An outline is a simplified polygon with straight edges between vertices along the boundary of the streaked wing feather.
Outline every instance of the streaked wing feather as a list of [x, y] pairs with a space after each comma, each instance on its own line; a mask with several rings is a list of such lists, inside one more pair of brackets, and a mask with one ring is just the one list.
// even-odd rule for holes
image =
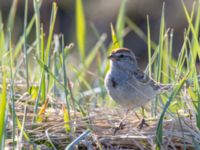
[[139, 69], [138, 69], [133, 72], [134, 76], [137, 80], [143, 84], [144, 84], [148, 83], [150, 79], [149, 79], [148, 75], [147, 75], [144, 73], [142, 73], [144, 72]]
[[134, 70], [134, 75], [137, 80], [142, 84], [149, 84], [153, 89], [157, 91], [158, 90], [161, 88], [159, 84], [155, 81], [153, 79], [149, 78], [149, 76], [144, 73], [144, 72], [139, 69], [138, 68], [135, 72]]

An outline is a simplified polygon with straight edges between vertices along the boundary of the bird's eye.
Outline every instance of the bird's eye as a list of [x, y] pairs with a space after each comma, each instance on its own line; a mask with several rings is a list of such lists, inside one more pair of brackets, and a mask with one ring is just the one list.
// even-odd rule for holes
[[118, 57], [123, 58], [125, 56], [122, 54]]

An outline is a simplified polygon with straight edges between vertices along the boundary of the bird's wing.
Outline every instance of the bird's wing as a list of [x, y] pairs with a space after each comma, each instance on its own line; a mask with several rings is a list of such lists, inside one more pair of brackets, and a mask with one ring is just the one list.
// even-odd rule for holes
[[139, 69], [136, 69], [133, 73], [134, 77], [136, 78], [139, 83], [144, 85], [148, 84], [155, 90], [161, 89], [160, 88], [160, 87], [158, 83], [155, 82], [157, 81], [155, 81], [149, 77], [149, 76]]
[[148, 83], [150, 79], [148, 75], [147, 75], [142, 71], [140, 69], [136, 69], [133, 73], [134, 77], [140, 82], [143, 84], [144, 84]]

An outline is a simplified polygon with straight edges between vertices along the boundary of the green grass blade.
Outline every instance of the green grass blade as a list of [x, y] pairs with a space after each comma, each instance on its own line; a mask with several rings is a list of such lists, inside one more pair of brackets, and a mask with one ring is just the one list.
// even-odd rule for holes
[[[161, 17], [160, 26], [159, 41], [158, 47], [156, 48], [154, 54], [155, 58], [155, 62], [154, 62], [155, 64], [153, 69], [155, 76], [156, 81], [160, 82], [161, 80], [162, 65], [163, 57], [163, 46], [164, 40], [163, 42], [164, 38], [165, 24], [164, 15], [164, 11], [165, 3], [163, 3], [163, 5]], [[156, 116], [157, 114], [157, 109], [158, 99], [156, 96], [156, 99], [152, 105], [153, 105], [152, 112], [153, 112], [152, 115]]]
[[162, 67], [161, 65], [162, 75], [162, 80], [161, 78], [162, 83], [167, 83], [165, 84], [169, 83], [169, 64], [165, 62], [169, 62], [169, 50], [168, 52], [169, 48], [169, 36], [168, 32], [169, 30], [165, 33], [163, 41], [164, 43], [163, 42], [162, 55], [162, 65], [161, 63]]
[[149, 17], [147, 14], [147, 40], [148, 54], [148, 73], [151, 78], [151, 76], [152, 72], [151, 74], [152, 67], [151, 69], [152, 64], [151, 66], [152, 63], [151, 57], [152, 58], [151, 54], [152, 56], [151, 51], [151, 43], [150, 30]]
[[67, 108], [69, 120], [71, 120], [70, 117], [71, 119], [70, 110], [70, 103], [68, 98], [67, 98], [69, 93], [67, 88], [68, 86], [68, 81], [69, 83], [68, 78], [66, 73], [65, 62], [64, 47], [64, 38], [62, 35], [61, 41], [62, 41], [61, 45], [62, 53], [62, 67], [64, 82], [64, 87], [65, 97]]
[[[53, 56], [54, 62], [53, 60], [54, 74], [56, 79], [59, 79], [59, 71], [61, 64], [60, 66], [59, 59], [60, 61], [59, 57], [60, 59], [59, 55], [60, 57], [59, 50], [60, 46], [59, 37], [60, 36], [56, 35], [54, 37], [55, 48], [54, 49], [54, 56], [53, 54], [54, 58]], [[52, 85], [53, 88], [53, 92], [56, 97], [57, 95], [58, 97], [59, 93], [55, 79], [54, 81], [53, 79], [52, 84], [51, 86], [51, 81], [49, 86], [50, 90]]]
[[85, 18], [83, 4], [83, 0], [76, 0], [76, 9], [75, 7], [76, 11], [76, 36], [79, 49], [79, 50], [81, 57], [82, 62], [85, 58], [85, 41], [86, 41], [85, 37], [86, 31]]
[[11, 43], [11, 33], [10, 33], [8, 38], [9, 44], [9, 52], [10, 60], [9, 64], [10, 70], [10, 80], [11, 86], [10, 90], [11, 100], [12, 118], [12, 124], [13, 122], [12, 128], [13, 126], [12, 131], [13, 129], [12, 134], [12, 138], [14, 144], [15, 142], [15, 135], [16, 123], [16, 119], [15, 104], [15, 100], [14, 96], [15, 98], [14, 89], [14, 79], [13, 75], [14, 69], [13, 71], [14, 67], [14, 63], [13, 54], [13, 49]]
[[[57, 12], [57, 8], [58, 10], [57, 5], [55, 2], [52, 4], [52, 9], [51, 13], [52, 11], [51, 16], [50, 25], [48, 38], [46, 48], [45, 52], [46, 50], [46, 56], [48, 56], [49, 56], [51, 44], [52, 40], [53, 34], [55, 23]], [[50, 63], [50, 58], [48, 57], [46, 57], [46, 58], [45, 62], [48, 63], [48, 67]]]
[[10, 31], [11, 33], [13, 30], [15, 18], [17, 9], [18, 0], [13, 0], [13, 2], [9, 13], [7, 25], [7, 37]]
[[28, 60], [27, 56], [28, 58], [27, 53], [27, 35], [26, 31], [27, 27], [27, 22], [28, 8], [28, 0], [25, 0], [25, 4], [24, 17], [24, 55], [25, 69], [26, 73], [24, 74], [26, 74], [26, 78], [27, 90], [29, 89], [29, 80], [28, 65]]
[[164, 116], [167, 110], [170, 105], [170, 104], [175, 97], [180, 91], [187, 79], [190, 74], [189, 72], [174, 88], [169, 97], [168, 100], [165, 105], [161, 114], [157, 127], [156, 133], [156, 137], [157, 149], [161, 149], [162, 141], [163, 133], [162, 128], [163, 130], [163, 124]]
[[156, 70], [155, 74], [156, 72], [156, 80], [160, 82], [161, 78], [161, 70], [162, 66], [163, 50], [164, 37], [165, 25], [165, 19], [164, 21], [165, 13], [164, 15], [165, 7], [165, 3], [163, 3], [162, 13], [161, 17], [160, 30], [159, 41], [158, 52], [158, 56], [156, 64], [157, 63]]
[[3, 26], [4, 27], [2, 20], [1, 10], [0, 13], [0, 49], [1, 51], [0, 56], [0, 60], [3, 60], [3, 56], [5, 55], [7, 51], [6, 50], [5, 37], [4, 30]]
[[[41, 83], [42, 81], [41, 86], [41, 100], [43, 103], [46, 99], [46, 78], [45, 73], [41, 67], [42, 76], [42, 80]], [[46, 59], [45, 55], [44, 44], [44, 34], [43, 27], [41, 27], [40, 35], [41, 33], [40, 40], [40, 44], [41, 48], [40, 49], [41, 59], [44, 63], [45, 61], [45, 57]]]
[[7, 103], [7, 99], [6, 97], [7, 93], [6, 88], [7, 90], [6, 75], [6, 74], [3, 70], [3, 79], [1, 95], [0, 104], [0, 149], [4, 149], [5, 135], [5, 125], [6, 111]]
[[195, 20], [195, 24], [194, 29], [195, 27], [195, 33], [199, 33], [200, 21], [200, 1], [198, 1], [197, 4], [197, 10]]
[[169, 75], [170, 79], [169, 77], [169, 82], [172, 82], [172, 77], [174, 80], [175, 74], [174, 76], [174, 72], [171, 67], [172, 66], [173, 66], [172, 62], [173, 62], [172, 54], [173, 46], [173, 28], [170, 33], [169, 47], [169, 53], [168, 51], [170, 66], [169, 71]]
[[40, 1], [36, 0], [34, 0], [34, 9], [35, 19], [36, 33], [36, 37], [37, 43], [36, 47], [37, 55], [41, 56], [39, 55], [41, 55], [40, 52], [41, 45], [40, 40]]
[[126, 13], [126, 6], [127, 0], [122, 0], [124, 1], [121, 1], [120, 9], [119, 12], [116, 25], [116, 31], [119, 42], [119, 46], [122, 47], [123, 47], [123, 32], [125, 24], [125, 21], [124, 21]]
[[0, 57], [2, 61], [2, 56], [6, 53], [4, 52], [6, 48], [5, 45], [5, 39], [4, 32], [3, 28], [4, 30], [3, 26], [4, 28], [2, 17], [1, 10], [0, 13], [0, 48], [1, 50]]
[[[46, 50], [46, 57], [47, 59], [43, 62], [46, 62], [48, 67], [49, 66], [50, 66], [51, 53], [50, 52], [53, 35], [55, 23], [56, 19], [57, 11], [58, 8], [56, 3], [54, 2], [52, 5], [51, 17], [50, 24], [49, 33], [47, 43], [46, 48], [45, 52]], [[46, 89], [49, 89], [50, 85], [49, 87], [50, 81], [50, 77], [48, 73], [47, 75], [47, 82], [48, 88]]]
[[111, 52], [113, 49], [120, 48], [120, 44], [119, 44], [117, 36], [113, 27], [112, 22], [111, 25], [111, 33], [112, 39], [112, 43]]

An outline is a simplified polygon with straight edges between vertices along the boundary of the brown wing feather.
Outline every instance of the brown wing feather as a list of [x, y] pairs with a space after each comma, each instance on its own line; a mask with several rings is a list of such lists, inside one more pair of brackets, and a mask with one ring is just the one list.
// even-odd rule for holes
[[138, 69], [134, 71], [134, 75], [137, 80], [142, 84], [149, 84], [154, 90], [158, 90], [162, 88], [161, 87], [157, 82], [150, 78], [149, 77], [149, 76], [144, 73], [144, 72], [139, 69]]
[[147, 75], [144, 73], [142, 73], [144, 72], [139, 69], [138, 69], [133, 72], [133, 73], [136, 79], [140, 82], [144, 84], [145, 84], [150, 80], [148, 76], [149, 75]]

